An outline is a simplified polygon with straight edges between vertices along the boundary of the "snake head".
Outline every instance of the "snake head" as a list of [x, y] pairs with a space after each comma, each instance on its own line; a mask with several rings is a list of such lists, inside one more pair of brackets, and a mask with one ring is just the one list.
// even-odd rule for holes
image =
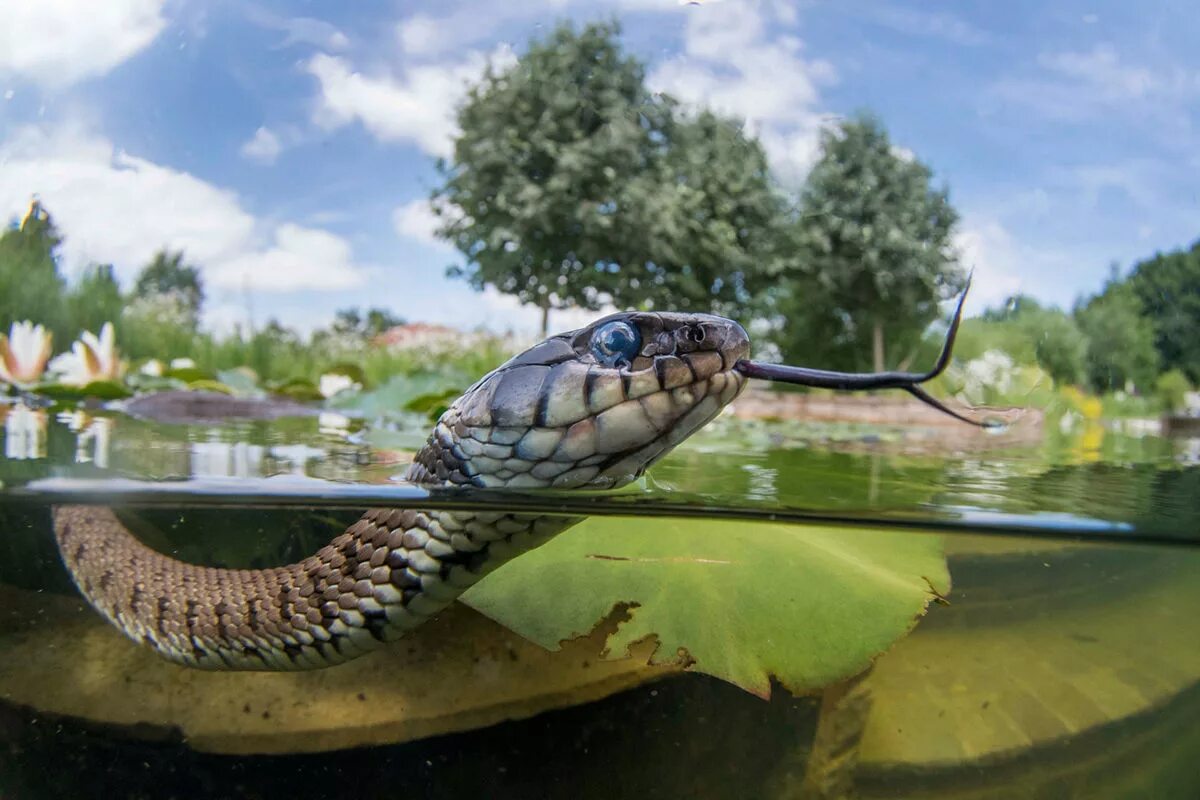
[[715, 416], [742, 391], [747, 380], [734, 366], [749, 355], [749, 338], [740, 324], [722, 317], [700, 314], [626, 312], [609, 315], [582, 329], [549, 337], [492, 371], [459, 397], [442, 416], [425, 446], [418, 453], [406, 477], [414, 482], [521, 488], [608, 488], [626, 484]]

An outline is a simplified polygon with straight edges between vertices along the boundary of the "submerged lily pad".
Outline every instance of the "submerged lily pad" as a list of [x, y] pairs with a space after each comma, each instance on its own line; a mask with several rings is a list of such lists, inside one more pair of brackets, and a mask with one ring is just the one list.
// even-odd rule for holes
[[659, 642], [650, 663], [684, 662], [691, 669], [724, 679], [766, 698], [773, 678], [795, 693], [820, 688], [857, 673], [911, 629], [930, 601], [949, 592], [950, 580], [939, 536], [899, 531], [853, 530], [714, 520], [661, 520], [649, 525], [618, 518], [591, 518], [536, 550], [509, 563], [462, 597], [468, 605], [548, 649], [589, 633], [617, 607], [629, 606], [629, 616], [606, 640], [608, 658], [626, 658], [632, 645], [651, 637]]

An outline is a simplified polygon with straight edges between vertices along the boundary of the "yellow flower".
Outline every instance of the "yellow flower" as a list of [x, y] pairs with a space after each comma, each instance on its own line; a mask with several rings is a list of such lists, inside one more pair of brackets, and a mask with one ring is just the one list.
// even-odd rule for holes
[[46, 331], [42, 325], [33, 325], [30, 321], [12, 322], [8, 337], [0, 333], [0, 382], [24, 387], [37, 383], [44, 371], [52, 350], [52, 334]]

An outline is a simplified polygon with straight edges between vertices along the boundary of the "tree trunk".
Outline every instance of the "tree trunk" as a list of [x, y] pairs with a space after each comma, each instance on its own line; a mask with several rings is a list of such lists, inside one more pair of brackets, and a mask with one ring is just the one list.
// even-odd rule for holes
[[548, 329], [549, 313], [550, 309], [548, 304], [546, 304], [541, 306], [541, 317], [540, 330], [541, 338], [545, 339], [548, 335]]
[[885, 361], [883, 330], [882, 323], [876, 320], [873, 327], [873, 368], [875, 372], [880, 372], [884, 370], [884, 359]]

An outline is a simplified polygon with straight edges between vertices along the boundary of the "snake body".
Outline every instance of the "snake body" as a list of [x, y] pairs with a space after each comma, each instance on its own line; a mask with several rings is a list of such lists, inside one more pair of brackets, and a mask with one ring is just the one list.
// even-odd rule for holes
[[[321, 668], [354, 658], [422, 624], [495, 568], [577, 523], [580, 519], [546, 515], [373, 508], [317, 553], [296, 563], [272, 569], [234, 570], [186, 564], [139, 543], [107, 507], [62, 505], [54, 510], [55, 533], [61, 556], [77, 587], [90, 604], [126, 635], [174, 661], [200, 668], [278, 670]], [[406, 479], [427, 485], [601, 490], [626, 484], [712, 418], [744, 388], [745, 377], [733, 367], [749, 354], [749, 338], [739, 325], [721, 317], [697, 314], [624, 313], [608, 316], [583, 329], [551, 337], [496, 368], [459, 397], [442, 416], [407, 471]]]

